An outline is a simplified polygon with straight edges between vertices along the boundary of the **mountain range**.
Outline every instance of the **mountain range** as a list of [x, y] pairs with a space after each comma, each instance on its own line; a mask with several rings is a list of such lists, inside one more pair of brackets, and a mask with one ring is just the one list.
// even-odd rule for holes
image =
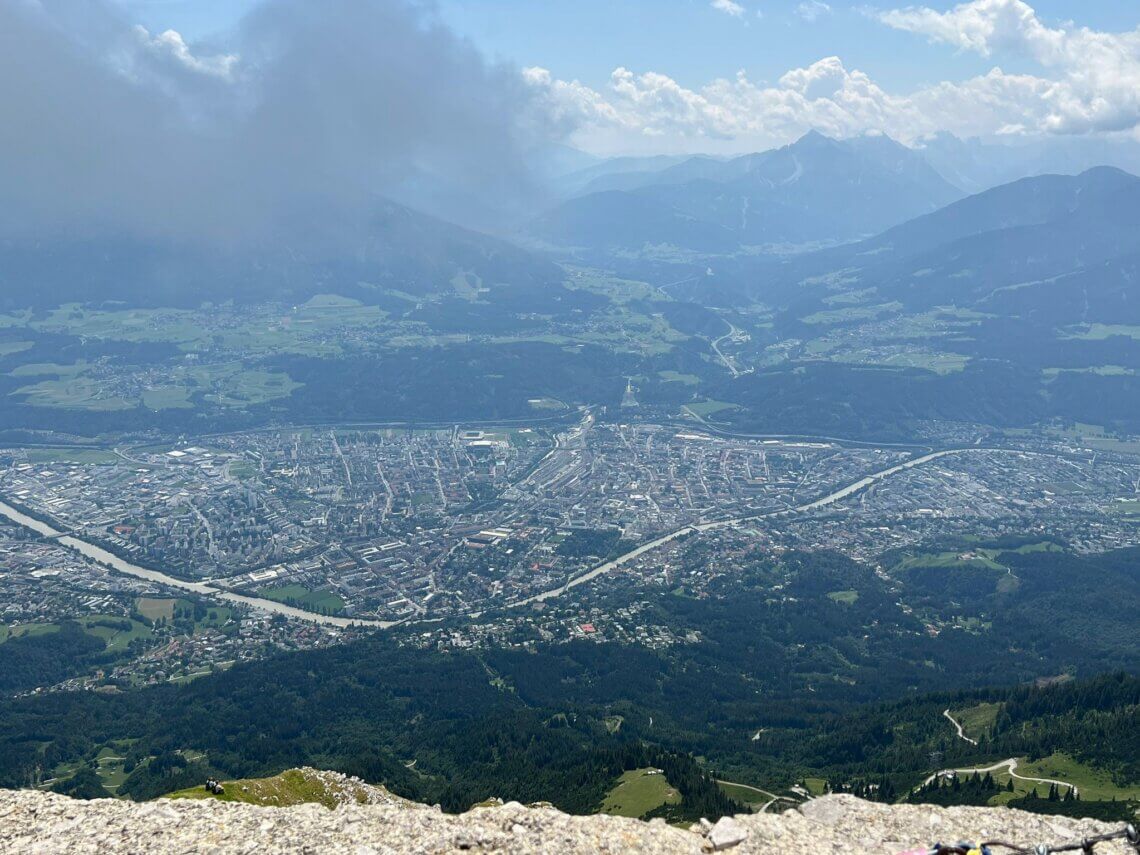
[[634, 250], [664, 245], [688, 252], [717, 255], [737, 253], [752, 247], [836, 243], [868, 236], [946, 205], [965, 194], [942, 177], [917, 152], [881, 135], [839, 141], [812, 131], [790, 146], [726, 160], [697, 156], [658, 170], [623, 171], [600, 175], [585, 186], [580, 196], [568, 199], [538, 219], [532, 229], [538, 237], [558, 246], [603, 250]]
[[30, 299], [38, 306], [53, 306], [69, 302], [117, 302], [135, 306], [197, 306], [206, 301], [247, 303], [261, 301], [302, 302], [315, 294], [331, 291], [369, 303], [383, 302], [386, 294], [397, 292], [415, 297], [454, 292], [491, 293], [498, 287], [534, 291], [557, 286], [564, 276], [559, 268], [548, 260], [508, 242], [424, 214], [387, 200], [377, 200], [365, 224], [341, 224], [316, 212], [307, 220], [287, 225], [265, 239], [226, 246], [134, 236], [69, 236], [0, 242], [0, 310], [25, 307]]
[[834, 300], [834, 286], [825, 290], [804, 288], [802, 283], [843, 280], [843, 289], [860, 292], [862, 301], [897, 302], [914, 311], [947, 304], [1000, 316], [1015, 316], [1055, 325], [1138, 322], [1140, 314], [1135, 287], [1140, 266], [1140, 178], [1111, 167], [1098, 167], [1074, 176], [1050, 175], [1024, 179], [971, 196], [864, 241], [794, 259], [758, 287], [764, 298], [797, 302], [822, 298]]

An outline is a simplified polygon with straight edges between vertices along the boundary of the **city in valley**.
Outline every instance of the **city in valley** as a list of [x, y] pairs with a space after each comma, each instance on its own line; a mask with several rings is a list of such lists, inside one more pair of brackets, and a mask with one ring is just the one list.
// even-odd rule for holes
[[[805, 549], [839, 551], [884, 572], [883, 557], [959, 538], [1033, 537], [1089, 553], [1140, 543], [1140, 464], [1122, 450], [1087, 448], [1071, 437], [973, 431], [968, 442], [931, 447], [854, 444], [818, 438], [734, 436], [713, 432], [697, 421], [662, 424], [616, 420], [587, 408], [561, 426], [526, 425], [435, 428], [279, 428], [136, 446], [0, 449], [0, 621], [8, 637], [48, 631], [69, 620], [107, 642], [112, 662], [54, 688], [100, 687], [188, 679], [279, 649], [323, 647], [383, 626], [408, 643], [441, 648], [593, 638], [656, 646], [700, 642], [699, 634], [654, 622], [645, 613], [645, 595], [679, 588], [695, 595], [736, 573], [741, 556]], [[987, 562], [993, 556], [965, 551], [953, 560]]]

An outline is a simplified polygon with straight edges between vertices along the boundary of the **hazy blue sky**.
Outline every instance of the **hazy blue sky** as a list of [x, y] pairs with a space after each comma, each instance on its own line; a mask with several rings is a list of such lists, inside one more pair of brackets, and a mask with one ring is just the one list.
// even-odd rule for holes
[[[437, 4], [444, 19], [459, 33], [473, 40], [488, 56], [524, 66], [543, 66], [563, 78], [576, 78], [591, 85], [603, 85], [615, 67], [661, 71], [687, 86], [698, 86], [713, 78], [733, 75], [743, 67], [757, 80], [775, 80], [790, 68], [806, 65], [824, 56], [839, 55], [847, 65], [862, 68], [885, 85], [906, 86], [987, 71], [995, 62], [1007, 70], [1035, 67], [1033, 62], [1015, 53], [998, 52], [989, 58], [929, 44], [923, 39], [891, 30], [869, 17], [865, 11], [916, 5], [911, 3], [829, 2], [829, 9], [805, 21], [801, 0], [738, 0], [744, 11], [740, 17], [713, 9], [710, 0], [440, 0]], [[227, 29], [260, 0], [124, 0], [120, 3], [150, 30], [176, 29], [189, 39], [199, 39]], [[1140, 26], [1140, 4], [1133, 0], [1037, 0], [1030, 4], [1045, 23], [1055, 26], [1070, 21], [1093, 29], [1120, 32]], [[936, 0], [923, 4], [937, 10], [950, 10], [956, 3]]]
[[[573, 128], [572, 143], [599, 153], [683, 152], [702, 149], [728, 153], [783, 142], [812, 127], [839, 136], [881, 131], [908, 141], [939, 131], [982, 137], [1111, 132], [1135, 134], [1140, 114], [1140, 7], [1134, 0], [986, 0], [865, 3], [836, 0], [440, 0], [416, 5], [438, 9], [438, 21], [473, 44], [485, 58], [518, 69], [563, 124]], [[227, 32], [260, 0], [118, 0], [128, 16], [154, 33], [177, 29], [195, 52], [226, 51]]]
[[[571, 140], [584, 148], [607, 153], [706, 150], [732, 152], [785, 141], [812, 126], [839, 136], [878, 130], [911, 140], [943, 129], [961, 135], [1134, 132], [1140, 112], [1140, 7], [1134, 0], [985, 0], [869, 3], [826, 0], [437, 0], [438, 19], [490, 60], [518, 68], [564, 122], [577, 128]], [[154, 33], [177, 29], [196, 52], [225, 49], [226, 35], [247, 11], [264, 0], [117, 0], [128, 16]]]

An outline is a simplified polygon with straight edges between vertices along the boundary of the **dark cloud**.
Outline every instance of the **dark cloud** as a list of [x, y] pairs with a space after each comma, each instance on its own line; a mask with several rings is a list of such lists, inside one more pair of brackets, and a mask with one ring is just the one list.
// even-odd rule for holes
[[512, 209], [533, 191], [523, 166], [528, 152], [554, 134], [516, 70], [487, 64], [475, 49], [442, 26], [432, 6], [395, 0], [266, 0], [224, 42], [186, 45], [176, 33], [147, 33], [101, 0], [5, 0], [0, 6], [0, 231], [4, 237], [99, 236], [103, 234], [218, 241], [270, 240], [285, 235], [330, 238], [363, 225], [384, 195], [466, 220]]

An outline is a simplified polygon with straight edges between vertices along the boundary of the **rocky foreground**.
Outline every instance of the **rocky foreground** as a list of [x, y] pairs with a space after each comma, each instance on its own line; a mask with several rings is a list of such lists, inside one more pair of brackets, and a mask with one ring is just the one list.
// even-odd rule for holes
[[[749, 815], [683, 830], [664, 825], [608, 816], [570, 816], [548, 807], [531, 807], [510, 803], [454, 816], [392, 797], [377, 803], [345, 803], [331, 810], [317, 803], [278, 808], [211, 800], [163, 800], [141, 804], [112, 800], [85, 802], [36, 791], [0, 791], [0, 853], [67, 853], [315, 853], [436, 853], [459, 852], [559, 853], [700, 853], [714, 851], [741, 853], [900, 853], [940, 842], [1002, 838], [1022, 845], [1057, 844], [1120, 828], [1098, 822], [1049, 817], [1002, 809], [878, 805], [842, 795], [817, 799], [782, 814]], [[1097, 855], [1136, 852], [1123, 841], [1096, 846]]]

